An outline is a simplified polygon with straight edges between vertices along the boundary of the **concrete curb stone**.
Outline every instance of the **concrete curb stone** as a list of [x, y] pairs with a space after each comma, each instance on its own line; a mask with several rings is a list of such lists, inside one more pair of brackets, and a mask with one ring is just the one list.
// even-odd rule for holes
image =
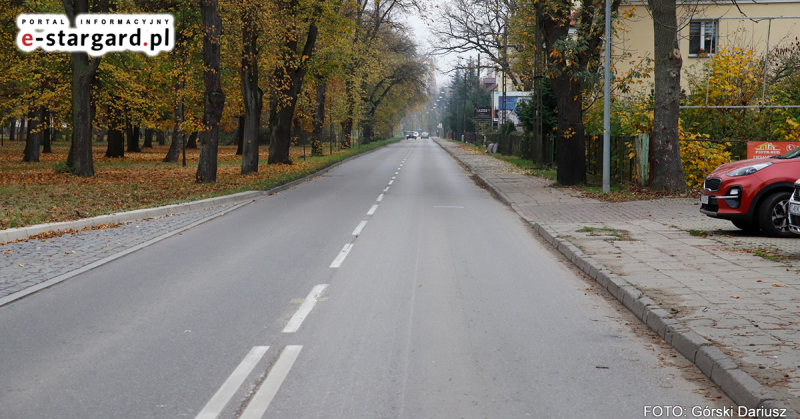
[[304, 177], [265, 191], [248, 191], [190, 202], [109, 214], [73, 221], [40, 224], [12, 229], [0, 230], [0, 243], [29, 238], [34, 235], [53, 231], [74, 229], [78, 230], [88, 227], [106, 224], [130, 222], [147, 218], [151, 218], [202, 210], [218, 206], [254, 200], [284, 191], [329, 171], [353, 159], [367, 155], [384, 147], [380, 147], [375, 149], [349, 157], [343, 160]]
[[[570, 242], [560, 237], [551, 227], [525, 219], [541, 236], [585, 273], [594, 279], [605, 288], [638, 318], [686, 358], [693, 363], [737, 404], [752, 409], [784, 409], [785, 407], [771, 396], [768, 390], [751, 376], [739, 368], [735, 361], [706, 339], [677, 320], [673, 316], [636, 288], [614, 273], [607, 273], [607, 269], [586, 255]], [[521, 211], [492, 183], [465, 164], [475, 174], [484, 181], [491, 193], [522, 216]], [[796, 412], [787, 409], [787, 418], [800, 418]], [[456, 160], [461, 161], [454, 153], [440, 145], [444, 149]], [[775, 417], [760, 413], [759, 417]]]

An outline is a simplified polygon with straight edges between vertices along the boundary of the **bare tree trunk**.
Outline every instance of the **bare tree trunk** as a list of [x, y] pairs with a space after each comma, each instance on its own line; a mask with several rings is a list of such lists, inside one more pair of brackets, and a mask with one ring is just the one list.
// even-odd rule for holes
[[351, 144], [352, 132], [354, 122], [353, 117], [355, 110], [355, 96], [353, 92], [353, 82], [348, 78], [345, 82], [345, 96], [347, 100], [347, 114], [345, 118], [341, 123], [342, 131], [342, 135], [341, 148], [350, 148]]
[[328, 78], [318, 81], [316, 92], [316, 108], [315, 117], [313, 123], [313, 127], [311, 143], [311, 156], [319, 156], [323, 155], [322, 135], [325, 118], [325, 113], [326, 91], [327, 79]]
[[25, 129], [26, 135], [26, 141], [30, 139], [31, 133], [32, 128], [36, 125], [37, 121], [37, 118], [36, 111], [32, 109], [28, 112], [26, 131]]
[[[21, 118], [21, 123], [19, 131], [19, 140], [21, 141], [23, 140], [22, 135], [26, 135], [29, 122], [29, 120], [25, 117]], [[27, 137], [24, 139], [27, 140]]]
[[[184, 134], [180, 127], [184, 121], [185, 115], [185, 107], [183, 101], [179, 93], [174, 109], [174, 118], [175, 128], [172, 142], [169, 150], [163, 161], [166, 162], [175, 163], [180, 160], [181, 153], [183, 150], [183, 142]], [[184, 88], [185, 84], [182, 78], [177, 86], [177, 90], [180, 91]]]
[[142, 152], [139, 143], [139, 127], [132, 127], [129, 122], [126, 130], [128, 138], [127, 145], [127, 152]]
[[187, 142], [186, 147], [188, 149], [197, 149], [197, 142], [198, 134], [200, 134], [196, 131], [191, 133]]
[[246, 116], [242, 115], [237, 118], [237, 128], [236, 133], [231, 143], [237, 146], [236, 155], [243, 155], [243, 143], [244, 131], [245, 117]]
[[146, 128], [145, 129], [143, 148], [152, 148], [152, 139], [154, 132], [152, 129]]
[[52, 112], [48, 109], [43, 107], [42, 110], [43, 112], [45, 125], [43, 127], [44, 131], [43, 132], [42, 143], [43, 147], [42, 154], [48, 154], [52, 153], [51, 142], [52, 144]]
[[204, 32], [203, 43], [205, 96], [203, 122], [204, 130], [200, 135], [200, 154], [196, 176], [196, 183], [210, 183], [216, 181], [218, 147], [219, 137], [219, 125], [225, 101], [225, 96], [221, 86], [220, 59], [220, 38], [222, 27], [222, 22], [218, 13], [218, 0], [201, 0], [201, 12]]
[[18, 120], [14, 118], [11, 122], [10, 130], [9, 135], [9, 141], [13, 141], [12, 142], [16, 140], [16, 132]]
[[112, 106], [109, 106], [108, 112], [109, 116], [108, 119], [109, 123], [108, 132], [108, 141], [107, 150], [105, 156], [111, 158], [123, 158], [125, 150], [125, 141], [123, 127], [124, 122], [120, 115], [120, 111]]
[[[95, 57], [90, 61], [88, 55], [84, 52], [72, 52], [71, 57], [72, 81], [72, 121], [73, 125], [71, 146], [67, 160], [67, 164], [74, 174], [82, 176], [94, 176], [92, 148], [92, 115], [91, 111], [92, 99], [91, 87], [102, 57]], [[89, 0], [62, 0], [65, 10], [70, 22], [74, 26], [77, 15], [89, 13]], [[103, 12], [107, 11], [98, 9], [93, 12]], [[107, 6], [99, 3], [95, 6]]]
[[28, 131], [24, 153], [23, 162], [39, 162], [40, 149], [40, 145], [43, 134], [43, 118], [44, 108], [41, 107], [29, 113]]
[[156, 133], [156, 138], [158, 145], [166, 145], [166, 141], [165, 132], [164, 130], [157, 130]]
[[682, 59], [677, 38], [676, 0], [648, 0], [653, 19], [654, 33], [654, 54], [655, 58], [654, 75], [654, 118], [651, 153], [651, 187], [673, 191], [683, 191], [687, 188], [680, 152], [678, 121], [680, 108], [680, 73], [682, 66]]
[[563, 185], [574, 185], [586, 182], [585, 163], [585, 149], [584, 128], [582, 118], [582, 99], [581, 82], [565, 72], [552, 79], [554, 89], [557, 93], [558, 125], [557, 132], [558, 136], [557, 153], [557, 181]]
[[240, 142], [242, 150], [242, 168], [241, 173], [245, 174], [258, 172], [259, 148], [259, 130], [261, 123], [261, 115], [263, 104], [263, 93], [258, 86], [259, 77], [257, 39], [258, 34], [255, 17], [250, 9], [245, 7], [242, 13], [241, 18], [243, 25], [243, 48], [241, 68], [241, 86], [245, 111]]
[[[291, 141], [291, 130], [295, 108], [299, 94], [302, 88], [303, 80], [308, 68], [308, 63], [313, 54], [318, 35], [318, 28], [315, 23], [310, 23], [302, 52], [298, 51], [298, 43], [296, 39], [291, 39], [285, 44], [288, 57], [284, 60], [285, 64], [275, 70], [275, 80], [288, 80], [281, 93], [289, 100], [281, 101], [282, 105], [278, 111], [277, 116], [278, 121], [272, 132], [272, 136], [268, 161], [269, 164], [281, 163], [288, 164], [292, 163], [289, 157]], [[301, 61], [294, 68], [289, 67], [290, 63]], [[297, 57], [305, 57], [298, 61]]]

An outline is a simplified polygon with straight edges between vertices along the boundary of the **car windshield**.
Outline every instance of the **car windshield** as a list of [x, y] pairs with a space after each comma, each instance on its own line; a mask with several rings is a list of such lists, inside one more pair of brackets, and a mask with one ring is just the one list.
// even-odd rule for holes
[[778, 159], [792, 159], [800, 157], [800, 146], [789, 151], [782, 155], [778, 156], [774, 156], [773, 158]]

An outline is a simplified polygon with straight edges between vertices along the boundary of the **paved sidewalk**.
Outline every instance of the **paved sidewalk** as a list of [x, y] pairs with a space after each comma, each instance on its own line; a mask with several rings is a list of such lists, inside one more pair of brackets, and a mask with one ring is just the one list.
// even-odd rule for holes
[[239, 204], [230, 204], [178, 214], [124, 223], [115, 228], [96, 229], [45, 239], [33, 239], [8, 243], [0, 245], [0, 298], [28, 288], [138, 245], [150, 240], [230, 209]]
[[[760, 248], [763, 255], [800, 255], [800, 239], [776, 239], [747, 235], [723, 220], [715, 220], [699, 213], [696, 200], [670, 198], [647, 201], [608, 203], [582, 197], [576, 191], [551, 187], [552, 181], [529, 176], [507, 163], [456, 143], [436, 139], [438, 143], [485, 180], [500, 197], [528, 221], [554, 231], [560, 239], [568, 241], [612, 273], [617, 274], [671, 314], [676, 320], [705, 338], [733, 358], [740, 368], [766, 387], [770, 394], [800, 413], [800, 260], [791, 258], [767, 259], [754, 254]], [[712, 233], [707, 237], [693, 236], [688, 230], [702, 230]]]

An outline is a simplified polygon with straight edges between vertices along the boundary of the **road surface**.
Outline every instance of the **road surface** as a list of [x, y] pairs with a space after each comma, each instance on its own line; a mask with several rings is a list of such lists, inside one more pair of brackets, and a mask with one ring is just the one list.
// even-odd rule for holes
[[708, 406], [731, 405], [695, 369], [655, 340], [633, 317], [550, 250], [512, 212], [473, 182], [468, 173], [430, 139], [400, 142], [354, 160], [302, 185], [246, 206], [33, 295], [0, 308], [0, 418], [547, 418], [642, 418], [646, 405]]

